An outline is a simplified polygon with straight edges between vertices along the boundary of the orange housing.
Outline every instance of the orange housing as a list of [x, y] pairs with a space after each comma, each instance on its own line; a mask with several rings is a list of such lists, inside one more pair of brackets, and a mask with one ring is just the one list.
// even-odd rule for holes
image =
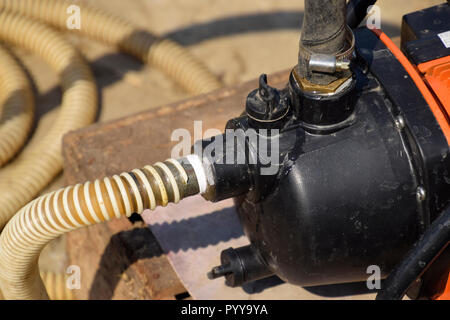
[[447, 114], [447, 121], [450, 121], [450, 56], [441, 58], [431, 61], [424, 63], [418, 65], [418, 69], [422, 74], [426, 82], [432, 91], [436, 96], [440, 103], [443, 107], [443, 111]]

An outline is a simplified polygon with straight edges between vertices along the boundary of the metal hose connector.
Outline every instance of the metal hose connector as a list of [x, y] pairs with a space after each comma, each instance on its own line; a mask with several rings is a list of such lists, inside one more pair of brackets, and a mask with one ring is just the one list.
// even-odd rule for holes
[[196, 94], [208, 92], [219, 88], [223, 85], [218, 79], [202, 62], [181, 46], [168, 39], [160, 39], [145, 31], [138, 29], [126, 20], [92, 7], [63, 0], [0, 0], [0, 10], [6, 10], [18, 13], [41, 21], [63, 30], [68, 30], [67, 25], [68, 15], [67, 11], [70, 5], [76, 4], [80, 9], [80, 15], [81, 27], [72, 31], [85, 35], [94, 39], [116, 47], [161, 70], [174, 80], [188, 92]]
[[31, 19], [4, 11], [0, 13], [0, 40], [26, 49], [38, 55], [50, 65], [60, 76], [63, 94], [62, 103], [57, 119], [42, 139], [30, 143], [15, 160], [0, 171], [0, 230], [17, 211], [36, 196], [62, 169], [61, 143], [63, 135], [68, 132], [82, 127], [93, 122], [97, 111], [97, 88], [92, 74], [88, 66], [75, 48], [56, 32], [48, 27]]
[[24, 207], [12, 218], [3, 231], [0, 237], [0, 287], [6, 299], [48, 299], [48, 295], [44, 287], [39, 274], [37, 262], [41, 251], [48, 242], [65, 233], [78, 228], [125, 216], [130, 216], [133, 212], [142, 213], [144, 209], [154, 209], [158, 206], [165, 206], [171, 202], [176, 203], [188, 196], [205, 192], [206, 186], [206, 175], [200, 159], [196, 156], [190, 156], [186, 159], [178, 160], [171, 159], [157, 163], [153, 166], [147, 166], [107, 178], [67, 187], [45, 195], [36, 199]]
[[23, 146], [31, 130], [34, 116], [34, 99], [31, 85], [23, 69], [16, 59], [7, 49], [0, 45], [0, 167], [7, 163]]

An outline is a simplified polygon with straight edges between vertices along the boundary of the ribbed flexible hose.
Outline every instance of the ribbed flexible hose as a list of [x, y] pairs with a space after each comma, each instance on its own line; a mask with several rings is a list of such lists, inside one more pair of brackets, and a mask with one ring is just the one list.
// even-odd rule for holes
[[0, 168], [9, 161], [20, 149], [24, 144], [30, 132], [32, 126], [34, 114], [34, 99], [30, 83], [24, 71], [20, 65], [16, 60], [4, 47], [0, 45]]
[[125, 216], [130, 216], [133, 212], [142, 213], [145, 208], [153, 209], [157, 206], [165, 206], [170, 202], [176, 203], [184, 197], [206, 191], [206, 178], [200, 159], [196, 156], [190, 156], [187, 161], [179, 161], [170, 159], [162, 163], [158, 162], [153, 166], [148, 166], [108, 178], [64, 188], [36, 199], [20, 210], [11, 220], [0, 235], [0, 287], [6, 299], [46, 299], [49, 298], [39, 275], [37, 262], [41, 251], [46, 244], [53, 239], [65, 233], [78, 228]]
[[147, 32], [136, 29], [133, 25], [118, 17], [91, 7], [63, 0], [0, 0], [0, 8], [15, 12], [40, 20], [57, 28], [67, 30], [67, 21], [69, 17], [67, 11], [70, 5], [75, 4], [80, 8], [81, 28], [75, 31], [107, 44], [113, 45], [149, 64], [158, 68], [168, 75], [189, 92], [197, 94], [211, 91], [220, 88], [221, 84], [217, 77], [208, 70], [202, 62], [197, 59], [181, 46], [168, 39], [158, 39]]
[[[61, 169], [60, 145], [62, 136], [67, 132], [81, 127], [93, 121], [96, 112], [97, 96], [95, 85], [89, 69], [77, 52], [56, 33], [50, 29], [32, 20], [10, 13], [10, 11], [43, 21], [65, 30], [68, 16], [67, 10], [71, 2], [56, 0], [18, 0], [6, 1], [0, 0], [0, 40], [28, 49], [41, 57], [59, 73], [62, 81], [63, 99], [61, 110], [55, 123], [44, 138], [28, 146], [15, 162], [0, 172], [0, 231], [18, 209], [30, 200], [55, 177]], [[82, 28], [80, 32], [106, 43], [114, 45], [146, 62], [159, 68], [174, 79], [187, 90], [193, 93], [203, 93], [219, 88], [221, 84], [214, 75], [207, 70], [205, 66], [177, 44], [169, 40], [156, 39], [147, 32], [137, 30], [130, 24], [118, 18], [88, 7], [81, 7]], [[7, 92], [0, 96], [0, 106], [4, 101], [3, 115], [12, 110], [19, 115], [14, 121], [0, 122], [0, 165], [7, 161], [23, 144], [31, 127], [33, 104], [31, 90], [25, 77], [12, 76], [2, 70], [5, 82], [0, 77], [0, 88]], [[0, 53], [0, 69], [12, 70], [13, 62], [6, 58], [3, 49]], [[157, 182], [162, 206], [168, 202], [169, 193], [165, 193], [163, 183]], [[40, 281], [33, 281], [31, 292], [45, 292]], [[64, 297], [58, 284], [55, 288], [55, 297]], [[44, 276], [50, 284], [62, 282], [52, 281], [61, 277]], [[15, 95], [13, 99], [1, 100], [11, 92]], [[92, 214], [88, 223], [98, 222], [96, 216]], [[21, 85], [20, 90], [12, 90], [13, 85]], [[179, 201], [175, 192], [173, 201]], [[129, 209], [124, 201], [126, 215]], [[103, 207], [99, 204], [102, 214], [104, 214]], [[154, 204], [147, 203], [152, 209]], [[20, 79], [17, 84], [13, 79]], [[17, 264], [17, 271], [22, 269]], [[81, 227], [75, 224], [70, 227]], [[117, 207], [113, 207], [115, 215]], [[120, 184], [116, 182], [119, 189]]]
[[90, 123], [94, 120], [97, 109], [97, 89], [93, 77], [89, 68], [77, 51], [57, 33], [51, 29], [31, 19], [6, 12], [0, 12], [0, 39], [8, 43], [22, 47], [36, 54], [46, 61], [60, 76], [63, 94], [62, 103], [57, 119], [43, 138], [28, 145], [15, 161], [0, 171], [0, 231], [8, 220], [25, 204], [34, 198], [60, 171], [62, 167], [61, 144], [62, 136], [66, 133], [84, 126]]

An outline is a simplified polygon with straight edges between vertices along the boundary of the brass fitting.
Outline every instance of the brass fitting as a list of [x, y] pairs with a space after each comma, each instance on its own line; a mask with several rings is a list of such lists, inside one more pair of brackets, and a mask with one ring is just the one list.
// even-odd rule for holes
[[312, 83], [304, 78], [299, 77], [295, 67], [293, 70], [293, 75], [301, 90], [305, 92], [324, 94], [330, 94], [334, 93], [348, 80], [352, 77], [352, 74], [348, 72], [343, 76], [332, 82], [326, 85], [320, 85]]

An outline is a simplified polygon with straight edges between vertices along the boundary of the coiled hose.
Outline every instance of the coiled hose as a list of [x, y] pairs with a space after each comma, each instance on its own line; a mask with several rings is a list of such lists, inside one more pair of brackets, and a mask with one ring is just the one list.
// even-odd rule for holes
[[0, 287], [6, 299], [48, 299], [48, 295], [43, 285], [38, 269], [37, 262], [41, 251], [48, 242], [65, 233], [78, 228], [125, 216], [130, 216], [133, 212], [142, 213], [144, 209], [153, 209], [158, 206], [165, 206], [170, 202], [176, 203], [187, 196], [205, 192], [207, 183], [204, 169], [199, 157], [193, 155], [181, 160], [175, 160], [171, 159], [148, 166], [108, 178], [64, 188], [36, 199], [20, 210], [7, 225], [0, 236]]
[[32, 199], [59, 173], [62, 167], [61, 144], [62, 136], [69, 131], [85, 126], [94, 120], [97, 110], [97, 89], [90, 69], [74, 47], [67, 42], [55, 31], [31, 19], [6, 12], [0, 12], [0, 39], [8, 43], [22, 47], [38, 55], [44, 60], [60, 75], [63, 94], [61, 109], [55, 122], [51, 128], [41, 140], [29, 144], [17, 158], [14, 162], [3, 168], [0, 172], [0, 231], [16, 211]]
[[[196, 94], [208, 92], [220, 88], [222, 84], [215, 75], [208, 70], [205, 65], [193, 56], [185, 49], [169, 39], [159, 39], [147, 32], [136, 28], [130, 23], [118, 17], [91, 7], [75, 3], [80, 8], [81, 28], [75, 31], [94, 39], [116, 47], [161, 70], [189, 92]], [[72, 2], [61, 0], [0, 0], [0, 10], [3, 9], [21, 14], [44, 22], [60, 29], [67, 30], [67, 21], [69, 17], [67, 11]]]
[[7, 49], [0, 45], [0, 168], [9, 161], [20, 149], [24, 145], [33, 124], [34, 110], [34, 98], [30, 83], [24, 71], [16, 59], [11, 55]]
[[[75, 50], [53, 31], [36, 22], [19, 15], [39, 20], [61, 29], [66, 29], [68, 15], [67, 11], [72, 2], [57, 0], [0, 0], [0, 39], [8, 43], [23, 47], [39, 55], [60, 74], [63, 92], [63, 100], [60, 113], [55, 124], [42, 140], [29, 145], [15, 161], [0, 172], [0, 231], [4, 227], [13, 214], [34, 197], [58, 174], [62, 166], [60, 151], [61, 138], [67, 132], [81, 127], [93, 121], [96, 112], [97, 98], [96, 89], [90, 70]], [[116, 47], [163, 71], [189, 92], [194, 93], [207, 92], [221, 87], [220, 81], [199, 61], [177, 44], [169, 40], [157, 39], [147, 32], [136, 29], [129, 23], [119, 18], [92, 8], [84, 6], [80, 9], [82, 26], [79, 32]], [[0, 80], [0, 123], [0, 166], [7, 162], [23, 145], [29, 133], [33, 118], [33, 101], [30, 87], [25, 76], [21, 74], [10, 56], [1, 49], [0, 56], [0, 68], [2, 72]]]
[[[57, 122], [49, 134], [35, 146], [27, 148], [17, 161], [0, 172], [0, 231], [14, 213], [29, 201], [52, 180], [61, 169], [60, 140], [65, 133], [93, 122], [97, 100], [93, 79], [88, 68], [73, 48], [53, 31], [36, 22], [19, 15], [41, 20], [61, 29], [65, 29], [68, 17], [67, 10], [71, 3], [67, 1], [55, 0], [0, 0], [0, 40], [24, 47], [38, 54], [61, 74], [64, 94], [62, 109]], [[119, 18], [89, 7], [82, 7], [80, 11], [82, 24], [80, 32], [107, 43], [112, 44], [150, 64], [159, 68], [175, 79], [190, 92], [197, 93], [205, 92], [220, 87], [220, 83], [214, 75], [208, 71], [204, 65], [193, 57], [185, 50], [169, 40], [157, 40], [150, 34], [136, 29], [130, 24]], [[23, 137], [27, 135], [27, 130], [16, 127]], [[20, 149], [20, 144], [14, 142], [13, 149]], [[24, 178], [17, 179], [18, 175]]]

